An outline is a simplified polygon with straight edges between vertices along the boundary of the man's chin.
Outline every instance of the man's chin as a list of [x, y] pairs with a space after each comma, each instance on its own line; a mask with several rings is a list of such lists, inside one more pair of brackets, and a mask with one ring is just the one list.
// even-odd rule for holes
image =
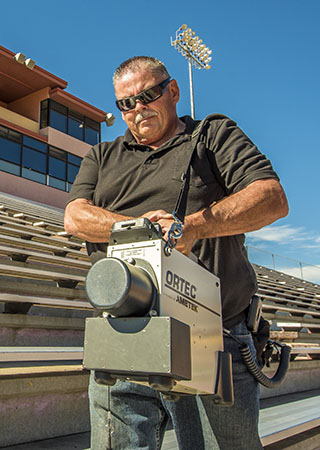
[[152, 133], [151, 134], [147, 133], [149, 134], [143, 134], [139, 135], [136, 139], [137, 142], [142, 144], [145, 145], [151, 145], [157, 142], [158, 141], [158, 137], [156, 134]]
[[146, 141], [149, 143], [153, 142], [155, 139], [157, 135], [157, 131], [155, 127], [149, 126], [146, 123], [146, 125], [139, 127], [138, 133], [137, 136], [140, 141]]

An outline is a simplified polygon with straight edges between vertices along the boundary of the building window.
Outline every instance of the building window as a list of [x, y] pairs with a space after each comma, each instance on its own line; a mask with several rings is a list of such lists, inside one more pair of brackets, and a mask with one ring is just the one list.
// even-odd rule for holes
[[23, 141], [24, 145], [35, 149], [45, 153], [47, 152], [47, 145], [45, 142], [39, 141], [30, 137], [26, 136], [23, 136]]
[[95, 145], [100, 142], [100, 124], [92, 120], [87, 118], [85, 122], [85, 134], [84, 141], [91, 145]]
[[20, 144], [1, 137], [0, 138], [0, 158], [17, 164], [20, 164], [21, 152], [21, 146]]
[[44, 173], [46, 173], [46, 155], [30, 148], [23, 146], [23, 150], [22, 165], [24, 167]]
[[32, 168], [28, 168], [22, 167], [22, 177], [25, 178], [44, 184], [46, 184], [46, 175], [33, 170]]
[[42, 101], [40, 105], [40, 129], [47, 127], [49, 123], [49, 99]]
[[22, 167], [22, 177], [30, 179], [41, 183], [46, 184], [47, 160], [47, 155], [36, 150], [23, 146]]
[[82, 159], [72, 154], [68, 154], [67, 169], [67, 191], [69, 192], [74, 181], [78, 173], [81, 163]]
[[84, 122], [82, 117], [70, 113], [68, 117], [68, 134], [80, 140], [83, 140], [83, 134]]
[[0, 170], [6, 171], [15, 175], [20, 175], [21, 157], [21, 148], [22, 138], [21, 134], [0, 125], [0, 159], [1, 163], [0, 166]]
[[49, 146], [49, 159], [48, 176], [49, 174], [48, 184], [59, 189], [66, 190], [66, 162], [67, 156], [66, 152]]
[[82, 158], [68, 153], [63, 150], [47, 145], [46, 143], [14, 131], [0, 125], [0, 170], [47, 185], [65, 191], [69, 192], [76, 176], [79, 170]]
[[[20, 176], [20, 165], [13, 164], [4, 160], [0, 159], [0, 171], [2, 171], [10, 173], [15, 175]], [[1, 146], [1, 142], [0, 144]]]
[[41, 102], [41, 111], [40, 124], [41, 128], [49, 126], [87, 143], [91, 145], [95, 145], [100, 142], [100, 123], [69, 109], [63, 105], [60, 104], [51, 99], [47, 99]]
[[50, 113], [50, 126], [64, 133], [68, 132], [67, 131], [67, 117], [58, 112], [54, 110], [51, 110]]

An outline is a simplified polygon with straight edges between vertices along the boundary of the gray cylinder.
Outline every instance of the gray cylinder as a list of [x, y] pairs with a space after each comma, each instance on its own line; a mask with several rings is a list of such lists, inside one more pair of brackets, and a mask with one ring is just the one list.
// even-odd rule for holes
[[97, 309], [107, 312], [117, 317], [122, 317], [135, 316], [140, 317], [146, 315], [152, 307], [156, 289], [150, 277], [145, 270], [116, 258], [111, 257], [102, 259], [96, 263], [88, 272], [86, 280], [86, 291], [91, 304]]

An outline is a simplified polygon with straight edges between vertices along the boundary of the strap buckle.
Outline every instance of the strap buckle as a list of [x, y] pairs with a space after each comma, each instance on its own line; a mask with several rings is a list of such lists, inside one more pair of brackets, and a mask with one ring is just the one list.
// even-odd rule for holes
[[184, 221], [182, 221], [176, 216], [176, 212], [174, 210], [172, 214], [174, 220], [168, 233], [168, 238], [164, 248], [164, 253], [165, 251], [166, 256], [170, 256], [172, 254], [172, 250], [174, 249], [177, 244], [177, 240], [182, 237], [183, 231]]

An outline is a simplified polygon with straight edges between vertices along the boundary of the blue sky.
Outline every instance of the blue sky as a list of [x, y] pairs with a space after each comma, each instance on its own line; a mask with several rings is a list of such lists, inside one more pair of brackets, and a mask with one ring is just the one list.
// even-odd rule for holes
[[[320, 0], [270, 0], [266, 2], [251, 0], [160, 1], [149, 0], [112, 2], [105, 0], [54, 0], [47, 2], [36, 0], [12, 0], [1, 4], [0, 44], [14, 52], [21, 52], [35, 60], [37, 64], [67, 81], [69, 92], [116, 116], [114, 127], [103, 127], [103, 140], [111, 140], [124, 132], [125, 126], [115, 106], [111, 79], [114, 69], [124, 60], [135, 55], [153, 55], [162, 60], [167, 66], [172, 77], [176, 78], [180, 86], [181, 98], [178, 108], [179, 115], [190, 114], [188, 62], [170, 45], [170, 38], [184, 22], [214, 51], [211, 70], [193, 70], [196, 118], [200, 119], [213, 112], [223, 113], [234, 119], [263, 152], [270, 158], [281, 179], [289, 200], [290, 210], [288, 217], [260, 231], [248, 234], [249, 253], [254, 261], [271, 266], [274, 262], [278, 270], [288, 270], [300, 277], [299, 265], [291, 259], [319, 267], [303, 267], [303, 277], [320, 283], [320, 236], [319, 179], [320, 155], [319, 149], [320, 61]], [[282, 256], [272, 260], [271, 253]]]

